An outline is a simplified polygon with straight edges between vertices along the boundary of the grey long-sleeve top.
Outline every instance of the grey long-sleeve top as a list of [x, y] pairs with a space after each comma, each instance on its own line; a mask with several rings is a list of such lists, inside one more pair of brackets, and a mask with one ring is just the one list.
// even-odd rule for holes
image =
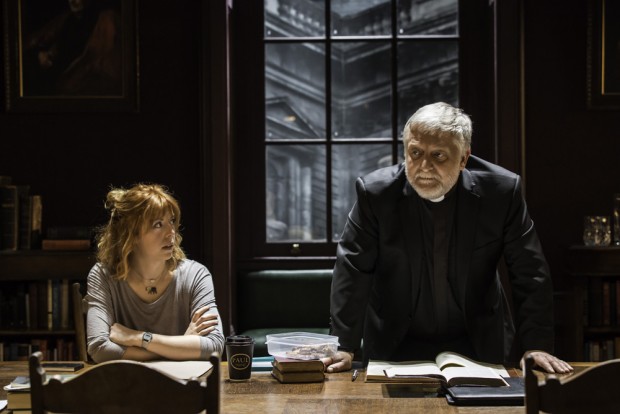
[[210, 305], [209, 313], [218, 314], [218, 324], [215, 330], [205, 336], [201, 336], [201, 359], [207, 359], [214, 350], [222, 354], [224, 343], [224, 338], [221, 320], [216, 305], [212, 276], [205, 266], [193, 260], [183, 260], [179, 264], [169, 285], [161, 296], [152, 303], [144, 303], [130, 287], [126, 281], [117, 280], [99, 263], [94, 265], [88, 276], [85, 300], [88, 306], [87, 321], [87, 338], [88, 352], [95, 362], [100, 362], [122, 358], [126, 348], [113, 342], [109, 339], [111, 325], [118, 323], [132, 329], [166, 335], [183, 335], [189, 325], [192, 315], [200, 308], [206, 305]]

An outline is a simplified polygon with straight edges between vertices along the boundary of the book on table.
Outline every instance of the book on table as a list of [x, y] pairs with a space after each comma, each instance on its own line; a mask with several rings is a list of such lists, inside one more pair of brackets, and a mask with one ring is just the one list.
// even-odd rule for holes
[[53, 371], [61, 371], [59, 372], [67, 371], [72, 372], [80, 370], [84, 367], [84, 363], [80, 362], [48, 361], [46, 362], [42, 362], [41, 365], [46, 372]]
[[446, 387], [461, 385], [509, 386], [504, 377], [509, 377], [508, 373], [503, 366], [478, 362], [453, 352], [444, 352], [437, 355], [435, 361], [413, 361], [397, 362], [370, 360], [368, 366], [366, 376], [366, 382], [386, 382], [423, 384], [428, 383], [439, 383]]
[[[7, 408], [12, 411], [27, 410], [31, 409], [30, 388], [29, 376], [18, 376], [10, 383], [4, 387], [7, 397]], [[77, 376], [79, 374], [56, 374], [47, 376], [46, 381], [52, 378], [57, 379], [63, 382]]]
[[523, 377], [509, 377], [504, 379], [509, 383], [509, 387], [471, 386], [459, 386], [447, 388], [445, 396], [447, 401], [450, 404], [462, 406], [480, 406], [515, 405], [520, 406], [524, 405], [525, 395], [525, 386]]
[[275, 356], [273, 361], [272, 376], [282, 383], [300, 383], [321, 382], [325, 380], [324, 365], [321, 360], [298, 360]]
[[318, 359], [314, 360], [303, 360], [280, 357], [281, 356], [275, 356], [273, 359], [272, 365], [280, 371], [284, 373], [289, 372], [324, 372], [324, 365], [322, 361]]
[[141, 362], [145, 365], [151, 368], [159, 371], [177, 379], [184, 380], [188, 380], [194, 378], [199, 378], [207, 374], [212, 371], [213, 365], [208, 361], [199, 360], [180, 361], [158, 360], [156, 361], [151, 361]]
[[304, 383], [323, 382], [325, 379], [325, 375], [323, 371], [312, 371], [290, 372], [282, 372], [274, 367], [271, 372], [272, 376], [282, 383]]

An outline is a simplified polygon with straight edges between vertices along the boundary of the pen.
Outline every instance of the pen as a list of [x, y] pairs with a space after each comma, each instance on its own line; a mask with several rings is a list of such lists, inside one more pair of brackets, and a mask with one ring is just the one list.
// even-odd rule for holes
[[359, 373], [358, 370], [354, 370], [352, 376], [351, 380], [354, 381], [357, 379]]

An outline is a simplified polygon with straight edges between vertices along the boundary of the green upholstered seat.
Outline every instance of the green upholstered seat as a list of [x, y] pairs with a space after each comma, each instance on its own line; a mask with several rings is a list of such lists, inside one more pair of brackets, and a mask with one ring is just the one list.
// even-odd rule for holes
[[253, 271], [240, 274], [237, 283], [237, 322], [236, 333], [242, 335], [249, 335], [255, 339], [254, 356], [268, 356], [265, 340], [265, 335], [288, 332], [307, 332], [327, 334], [329, 330], [329, 307], [332, 273], [332, 269], [313, 269], [311, 270], [273, 270]]

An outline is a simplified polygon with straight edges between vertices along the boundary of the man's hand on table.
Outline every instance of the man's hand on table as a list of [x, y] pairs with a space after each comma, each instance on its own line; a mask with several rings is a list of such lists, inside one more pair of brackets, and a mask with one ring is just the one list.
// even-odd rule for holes
[[[535, 366], [539, 367], [543, 370], [549, 373], [568, 373], [573, 371], [573, 367], [564, 361], [546, 352], [542, 351], [529, 351], [529, 354], [534, 358]], [[520, 363], [521, 368], [523, 372], [525, 368], [524, 362], [525, 354]]]
[[338, 351], [334, 356], [330, 357], [322, 358], [321, 360], [324, 364], [326, 368], [326, 372], [331, 373], [340, 372], [350, 370], [352, 366], [352, 362], [354, 354], [349, 352], [343, 351]]

